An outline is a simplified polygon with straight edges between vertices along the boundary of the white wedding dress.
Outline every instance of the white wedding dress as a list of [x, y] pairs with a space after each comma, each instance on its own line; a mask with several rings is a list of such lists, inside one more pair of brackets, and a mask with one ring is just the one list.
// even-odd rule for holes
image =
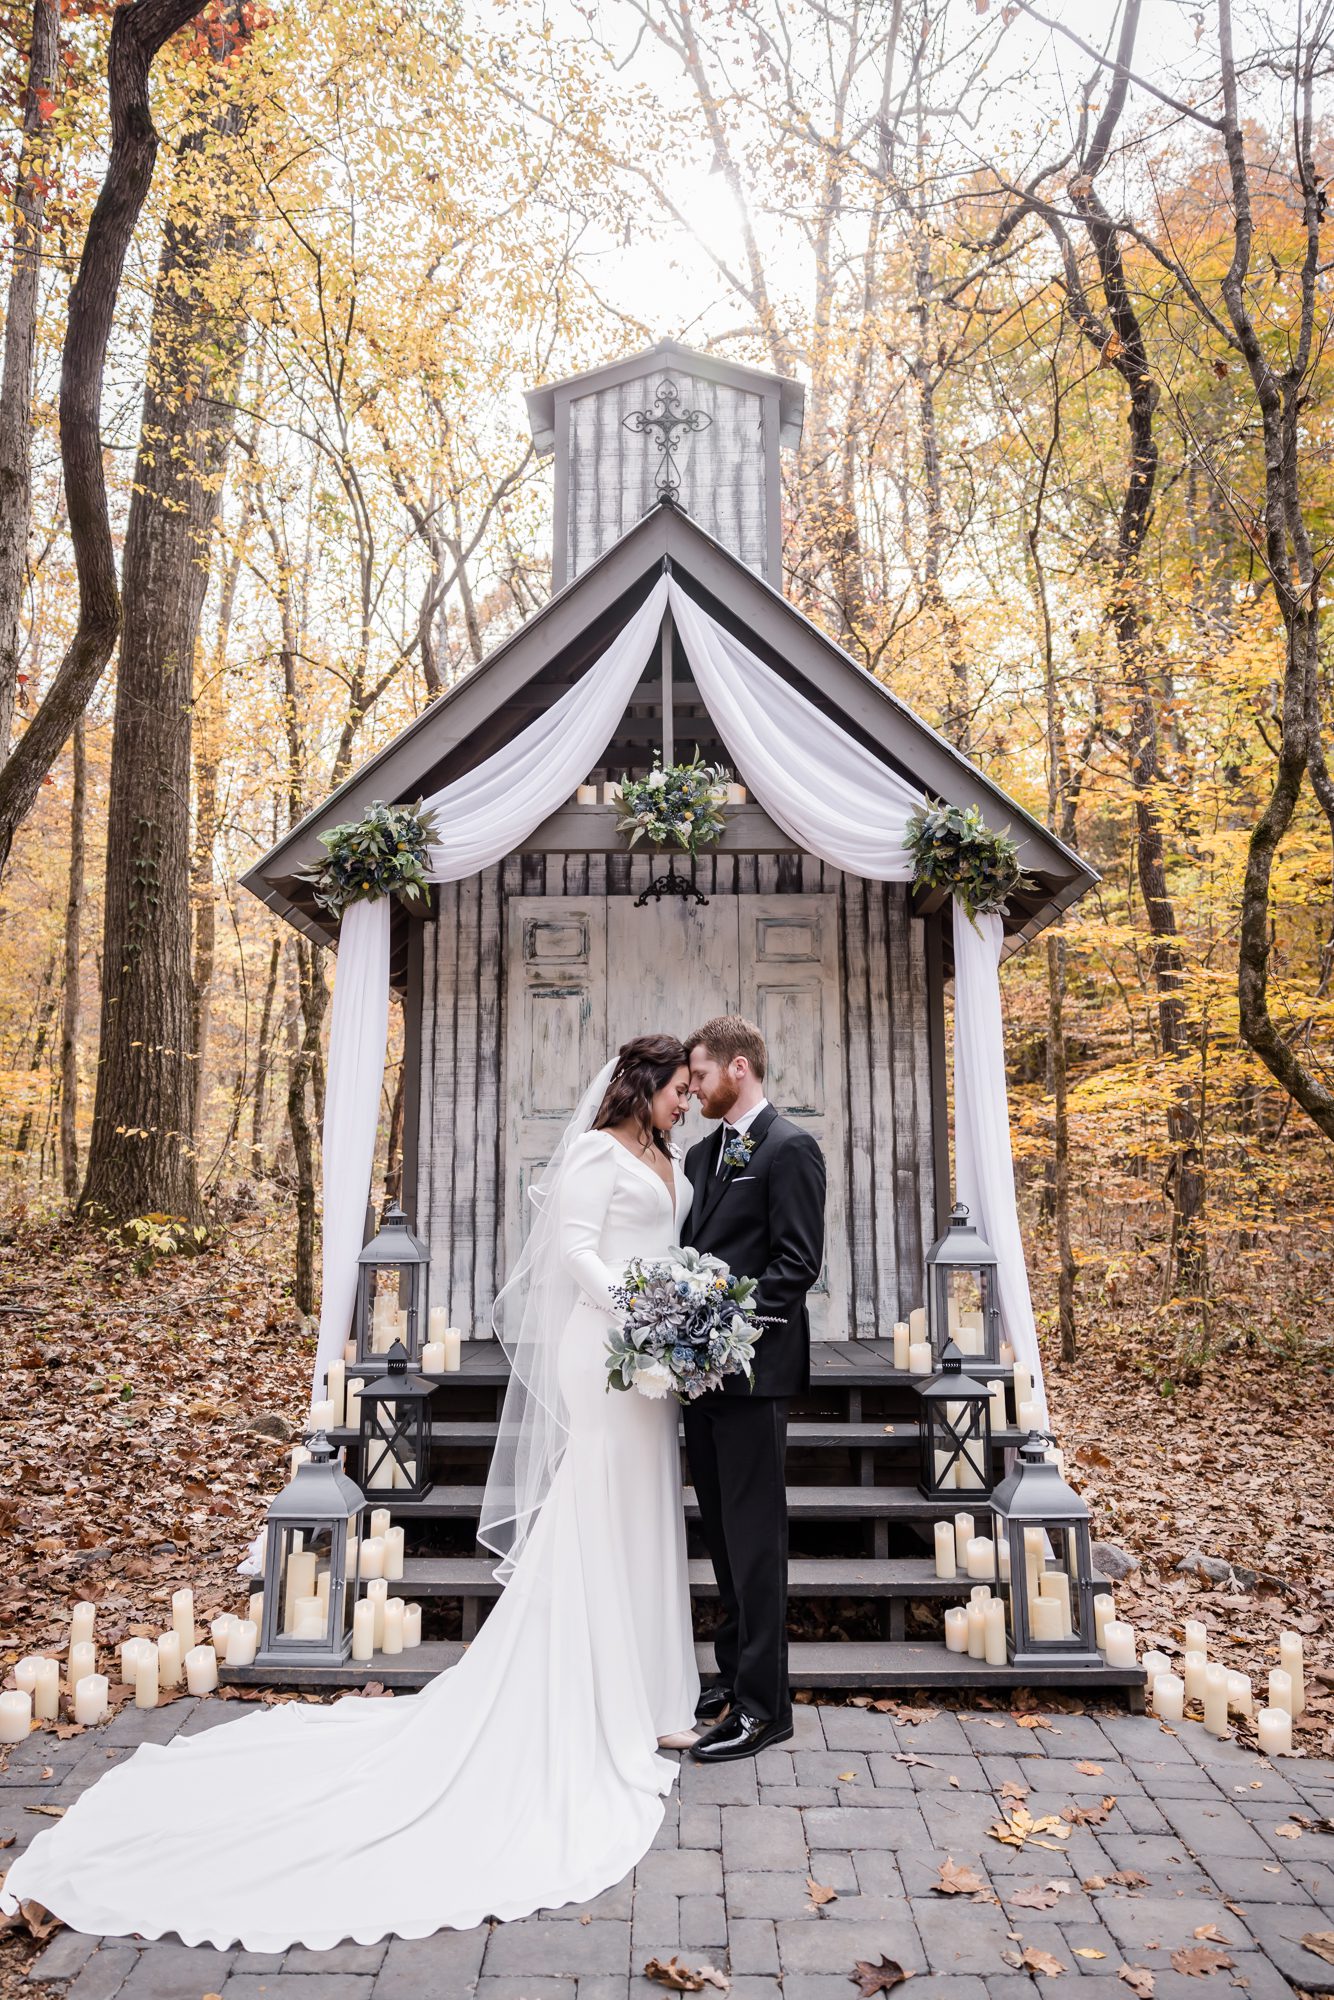
[[82, 1932], [157, 1937], [267, 1951], [416, 1936], [589, 1899], [622, 1878], [652, 1844], [678, 1767], [657, 1739], [690, 1728], [700, 1687], [692, 1648], [675, 1402], [606, 1390], [604, 1343], [612, 1321], [596, 1306], [628, 1257], [661, 1255], [677, 1240], [691, 1188], [675, 1164], [676, 1203], [657, 1174], [604, 1131], [575, 1138], [560, 1182], [557, 1243], [562, 1264], [586, 1296], [566, 1319], [556, 1359], [570, 1434], [548, 1495], [503, 1593], [461, 1660], [412, 1696], [265, 1707], [194, 1736], [142, 1746], [85, 1792], [9, 1869], [0, 1908], [33, 1898]]

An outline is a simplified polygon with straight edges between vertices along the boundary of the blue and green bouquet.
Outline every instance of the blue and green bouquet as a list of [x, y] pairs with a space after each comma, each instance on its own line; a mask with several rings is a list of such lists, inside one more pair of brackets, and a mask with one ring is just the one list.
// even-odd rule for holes
[[684, 1245], [655, 1260], [631, 1259], [612, 1295], [618, 1309], [625, 1314], [624, 1324], [608, 1341], [608, 1386], [658, 1399], [671, 1393], [684, 1403], [720, 1386], [726, 1377], [742, 1373], [753, 1384], [754, 1345], [762, 1330], [754, 1307], [755, 1279], [733, 1276], [723, 1260]]

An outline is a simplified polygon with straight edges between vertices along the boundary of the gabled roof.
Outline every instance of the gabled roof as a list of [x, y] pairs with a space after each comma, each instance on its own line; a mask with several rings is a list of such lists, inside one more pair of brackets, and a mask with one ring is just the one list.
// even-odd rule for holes
[[976, 805], [992, 827], [1008, 827], [1017, 840], [1021, 862], [1039, 885], [1034, 893], [1010, 898], [1006, 949], [1037, 934], [1099, 879], [1097, 873], [765, 582], [672, 504], [661, 503], [470, 672], [365, 762], [242, 877], [243, 883], [277, 913], [319, 942], [332, 942], [337, 927], [315, 904], [296, 871], [321, 856], [317, 835], [332, 825], [361, 816], [374, 800], [411, 801], [430, 794], [482, 761], [533, 719], [533, 683], [554, 667], [568, 683], [588, 668], [645, 597], [666, 565], [716, 619], [902, 776], [935, 798], [963, 807]]
[[524, 392], [534, 444], [540, 456], [548, 455], [556, 445], [556, 401], [589, 394], [624, 381], [632, 381], [661, 369], [677, 368], [697, 378], [720, 382], [758, 394], [777, 395], [779, 411], [779, 437], [781, 444], [794, 446], [800, 442], [804, 419], [805, 387], [795, 379], [692, 349], [672, 339], [663, 339], [649, 349]]

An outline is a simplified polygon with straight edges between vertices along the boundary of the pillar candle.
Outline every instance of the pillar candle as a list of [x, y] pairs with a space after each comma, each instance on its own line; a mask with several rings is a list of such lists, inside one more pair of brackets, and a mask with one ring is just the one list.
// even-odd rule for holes
[[357, 1358], [356, 1343], [355, 1338], [350, 1337], [344, 1342], [343, 1357], [345, 1365], [354, 1364]]
[[968, 1607], [960, 1605], [947, 1608], [944, 1615], [945, 1642], [947, 1650], [954, 1653], [966, 1653], [968, 1649], [969, 1619]]
[[983, 1333], [980, 1325], [961, 1323], [954, 1335], [955, 1343], [964, 1356], [980, 1356], [983, 1352]]
[[981, 1660], [985, 1659], [986, 1637], [986, 1605], [981, 1602], [971, 1602], [967, 1608], [967, 1650], [969, 1657]]
[[185, 1656], [185, 1666], [188, 1692], [192, 1695], [203, 1695], [215, 1690], [218, 1684], [216, 1651], [210, 1643], [193, 1647]]
[[962, 1512], [955, 1514], [953, 1521], [956, 1544], [956, 1564], [966, 1572], [967, 1566], [968, 1545], [975, 1532], [975, 1522], [972, 1513]]
[[332, 1423], [341, 1428], [346, 1425], [346, 1363], [341, 1359], [335, 1359], [329, 1363], [326, 1375], [326, 1394], [333, 1407]]
[[1258, 1711], [1257, 1722], [1259, 1748], [1262, 1755], [1269, 1756], [1292, 1753], [1292, 1719], [1290, 1713], [1285, 1709], [1267, 1705]]
[[133, 1687], [135, 1663], [138, 1654], [147, 1642], [141, 1637], [136, 1636], [122, 1640], [118, 1646], [120, 1682]]
[[67, 1672], [68, 1685], [71, 1691], [75, 1690], [80, 1680], [96, 1671], [96, 1646], [89, 1640], [71, 1643], [69, 1648]]
[[908, 1354], [908, 1369], [912, 1375], [928, 1375], [932, 1373], [934, 1363], [933, 1352], [929, 1341], [922, 1340], [910, 1343]]
[[1242, 1671], [1230, 1671], [1227, 1675], [1227, 1692], [1229, 1706], [1234, 1713], [1248, 1717], [1253, 1716], [1254, 1710], [1253, 1693], [1250, 1677]]
[[258, 1629], [253, 1620], [245, 1619], [236, 1622], [228, 1636], [224, 1662], [231, 1667], [243, 1667], [253, 1665], [256, 1655], [258, 1636]]
[[324, 1608], [318, 1595], [313, 1593], [296, 1599], [291, 1636], [299, 1640], [316, 1640], [324, 1638], [325, 1620]]
[[1030, 1398], [1017, 1405], [1017, 1426], [1021, 1431], [1040, 1430], [1042, 1427], [1039, 1421], [1037, 1403]]
[[384, 1607], [384, 1636], [382, 1650], [387, 1654], [400, 1654], [403, 1650], [404, 1609], [402, 1600], [398, 1598], [388, 1598]]
[[315, 1552], [303, 1550], [289, 1554], [285, 1577], [283, 1625], [285, 1631], [291, 1629], [296, 1599], [314, 1594], [317, 1559]]
[[376, 1650], [383, 1649], [384, 1619], [384, 1608], [387, 1601], [388, 1591], [388, 1581], [380, 1577], [372, 1579], [368, 1584], [366, 1594], [374, 1609], [374, 1629]]
[[973, 1578], [992, 1578], [995, 1573], [995, 1557], [993, 1544], [988, 1537], [970, 1537], [966, 1551], [966, 1574]]
[[369, 1534], [372, 1538], [383, 1537], [391, 1525], [392, 1517], [390, 1508], [380, 1507], [372, 1510], [370, 1516]]
[[421, 1372], [428, 1376], [446, 1373], [445, 1361], [446, 1351], [444, 1342], [428, 1341], [423, 1348], [421, 1363]]
[[310, 1461], [311, 1454], [305, 1444], [296, 1444], [291, 1449], [290, 1456], [290, 1475], [294, 1477], [299, 1466]]
[[1184, 1622], [1183, 1651], [1196, 1651], [1208, 1655], [1208, 1637], [1207, 1628], [1202, 1621], [1187, 1618]]
[[893, 1328], [893, 1368], [900, 1372], [908, 1372], [909, 1327], [907, 1322], [897, 1321]]
[[444, 1372], [459, 1372], [461, 1368], [461, 1346], [462, 1336], [461, 1329], [454, 1327], [448, 1327], [445, 1332], [443, 1341], [444, 1351]]
[[442, 1344], [448, 1323], [448, 1308], [437, 1305], [430, 1308], [428, 1316], [428, 1336], [432, 1343]]
[[1183, 1654], [1182, 1668], [1186, 1701], [1202, 1703], [1204, 1691], [1204, 1676], [1207, 1660], [1204, 1653], [1193, 1648]]
[[416, 1460], [410, 1456], [404, 1464], [400, 1464], [395, 1459], [391, 1483], [394, 1488], [410, 1488], [416, 1479]]
[[998, 1546], [999, 1578], [1007, 1582], [1010, 1578], [1010, 1547], [1008, 1539], [1001, 1537]]
[[[1272, 1668], [1268, 1674], [1268, 1700], [1270, 1708], [1281, 1709], [1292, 1715], [1293, 1693], [1291, 1676], [1284, 1668]], [[39, 1707], [36, 1712], [42, 1713]]]
[[374, 1655], [375, 1606], [369, 1599], [363, 1598], [354, 1607], [353, 1620], [352, 1659], [362, 1663], [369, 1662]]
[[1175, 1673], [1170, 1671], [1157, 1674], [1151, 1685], [1153, 1711], [1161, 1720], [1171, 1723], [1179, 1723], [1183, 1720], [1184, 1704], [1184, 1687], [1182, 1681]]
[[82, 1600], [75, 1603], [71, 1615], [69, 1640], [71, 1645], [95, 1641], [96, 1604], [88, 1600]]
[[[1073, 1637], [1073, 1627], [1071, 1607], [1070, 1582], [1068, 1574], [1062, 1570], [1044, 1570], [1039, 1579], [1039, 1595], [1054, 1597], [1061, 1607], [1063, 1633], [1065, 1637]], [[1109, 1664], [1115, 1664], [1109, 1658]]]
[[383, 1535], [373, 1535], [362, 1542], [360, 1552], [360, 1574], [363, 1580], [377, 1578], [383, 1576], [385, 1545]]
[[980, 1460], [981, 1454], [981, 1445], [975, 1442], [962, 1449], [956, 1464], [956, 1484], [959, 1488], [972, 1491], [981, 1490], [984, 1484], [983, 1477], [979, 1464], [975, 1462], [972, 1454], [975, 1452]]
[[32, 1695], [26, 1690], [21, 1689], [0, 1693], [0, 1743], [12, 1743], [24, 1741], [30, 1732], [33, 1715]]
[[383, 1573], [386, 1578], [392, 1580], [401, 1580], [403, 1576], [405, 1529], [401, 1526], [391, 1527], [385, 1531], [383, 1538], [384, 1550], [384, 1562]]
[[318, 1430], [328, 1431], [334, 1427], [335, 1421], [334, 1402], [326, 1397], [312, 1402], [307, 1421], [307, 1430], [311, 1432]]
[[419, 1646], [421, 1642], [422, 1607], [419, 1602], [409, 1601], [404, 1604], [404, 1621], [403, 1644], [405, 1651]]
[[[235, 1614], [227, 1613], [214, 1618], [210, 1623], [210, 1641], [218, 1657], [225, 1657], [226, 1644], [232, 1627], [237, 1621]], [[290, 1630], [291, 1620], [290, 1615], [284, 1622], [284, 1629]]]
[[1206, 1665], [1203, 1704], [1204, 1727], [1217, 1737], [1225, 1737], [1229, 1735], [1228, 1712], [1227, 1668], [1218, 1663], [1210, 1663]]
[[988, 1381], [986, 1385], [990, 1393], [990, 1416], [993, 1433], [998, 1433], [1008, 1427], [1004, 1381], [999, 1379]]
[[1013, 1347], [1009, 1341], [1002, 1341], [1000, 1344], [998, 1358], [1003, 1365], [1013, 1365], [1015, 1357]]
[[1013, 1369], [1012, 1380], [1016, 1419], [1021, 1404], [1032, 1399], [1032, 1375], [1028, 1368], [1016, 1364]]
[[179, 1686], [182, 1678], [182, 1668], [183, 1650], [179, 1633], [173, 1629], [162, 1634], [157, 1641], [157, 1658], [159, 1682], [163, 1687], [172, 1688]]
[[984, 1658], [989, 1665], [1006, 1665], [1007, 1653], [1004, 1603], [1000, 1599], [992, 1598], [984, 1608]]
[[943, 1492], [956, 1487], [958, 1483], [958, 1462], [952, 1460], [948, 1451], [937, 1450], [934, 1454], [934, 1475], [936, 1488]]
[[1114, 1599], [1111, 1593], [1104, 1592], [1095, 1596], [1093, 1601], [1095, 1633], [1095, 1642], [1099, 1650], [1105, 1650], [1105, 1632], [1107, 1624], [1116, 1618]]
[[182, 1656], [193, 1646], [195, 1637], [195, 1614], [192, 1588], [184, 1587], [172, 1593], [171, 1627], [179, 1636]]
[[1029, 1602], [1029, 1619], [1031, 1635], [1035, 1642], [1046, 1643], [1061, 1640], [1064, 1636], [1062, 1610], [1059, 1600], [1039, 1593]]
[[32, 1707], [35, 1717], [44, 1720], [56, 1720], [59, 1714], [60, 1664], [56, 1659], [43, 1657], [38, 1667], [32, 1694]]
[[247, 1614], [250, 1621], [254, 1623], [260, 1632], [263, 1628], [264, 1600], [264, 1592], [261, 1590], [250, 1594], [248, 1601]]
[[935, 1555], [935, 1574], [941, 1579], [953, 1579], [957, 1573], [956, 1546], [953, 1525], [947, 1521], [936, 1522], [934, 1529]]
[[985, 1603], [992, 1597], [991, 1585], [986, 1582], [978, 1582], [971, 1585], [969, 1592], [969, 1603]]
[[327, 1611], [331, 1587], [331, 1576], [328, 1569], [324, 1569], [319, 1573], [316, 1583], [316, 1594], [321, 1606], [322, 1614]]
[[928, 1331], [926, 1307], [920, 1306], [910, 1310], [909, 1319], [909, 1334], [910, 1342], [926, 1341]]
[[1291, 1714], [1295, 1717], [1303, 1713], [1305, 1704], [1303, 1644], [1301, 1635], [1297, 1631], [1287, 1630], [1280, 1633], [1280, 1665], [1288, 1673], [1291, 1683]]
[[620, 800], [620, 794], [621, 790], [619, 782], [613, 781], [605, 781], [602, 786], [602, 800], [604, 804], [618, 804]]
[[158, 1659], [156, 1646], [139, 1654], [135, 1661], [135, 1708], [153, 1708], [158, 1705], [159, 1687]]
[[1155, 1649], [1145, 1652], [1142, 1662], [1146, 1677], [1146, 1685], [1151, 1691], [1154, 1680], [1158, 1674], [1171, 1671], [1171, 1659], [1165, 1654]]
[[95, 1725], [106, 1718], [109, 1708], [108, 1698], [109, 1684], [106, 1676], [98, 1673], [92, 1673], [81, 1678], [74, 1691], [73, 1709], [75, 1722], [87, 1726]]

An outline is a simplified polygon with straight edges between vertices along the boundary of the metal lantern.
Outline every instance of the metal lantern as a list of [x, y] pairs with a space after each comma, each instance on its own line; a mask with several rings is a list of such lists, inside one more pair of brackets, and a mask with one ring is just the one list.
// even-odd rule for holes
[[987, 1385], [963, 1371], [961, 1353], [954, 1341], [947, 1341], [941, 1360], [942, 1372], [919, 1389], [919, 1423], [921, 1452], [920, 1491], [929, 1498], [940, 1498], [960, 1489], [988, 1494], [992, 1486], [991, 1394]]
[[367, 1497], [393, 1489], [407, 1499], [421, 1499], [430, 1489], [430, 1404], [434, 1385], [408, 1369], [409, 1358], [402, 1344], [396, 1340], [382, 1360], [384, 1372], [364, 1380], [359, 1391], [360, 1478]]
[[[358, 1522], [365, 1502], [361, 1489], [342, 1471], [334, 1445], [322, 1429], [309, 1437], [309, 1459], [299, 1464], [290, 1482], [267, 1509], [262, 1628], [254, 1664], [258, 1667], [341, 1666], [350, 1656], [359, 1566]], [[355, 1550], [349, 1572], [349, 1547]]]
[[999, 1364], [1001, 1338], [996, 1255], [970, 1223], [966, 1205], [955, 1202], [947, 1230], [931, 1245], [926, 1257], [928, 1330], [936, 1361], [941, 1362], [947, 1341], [955, 1342], [966, 1366], [976, 1361]]
[[360, 1250], [354, 1326], [357, 1363], [381, 1360], [397, 1338], [411, 1359], [419, 1359], [426, 1338], [429, 1247], [410, 1229], [406, 1215], [396, 1201], [391, 1201], [384, 1211], [378, 1233]]
[[1047, 1458], [1048, 1434], [1032, 1430], [1019, 1448], [1014, 1468], [998, 1485], [990, 1499], [997, 1547], [1008, 1541], [1008, 1562], [1002, 1561], [998, 1587], [1006, 1605], [1007, 1648], [1015, 1667], [1094, 1666], [1101, 1662], [1095, 1639], [1089, 1512], [1084, 1500], [1067, 1485], [1055, 1463]]

